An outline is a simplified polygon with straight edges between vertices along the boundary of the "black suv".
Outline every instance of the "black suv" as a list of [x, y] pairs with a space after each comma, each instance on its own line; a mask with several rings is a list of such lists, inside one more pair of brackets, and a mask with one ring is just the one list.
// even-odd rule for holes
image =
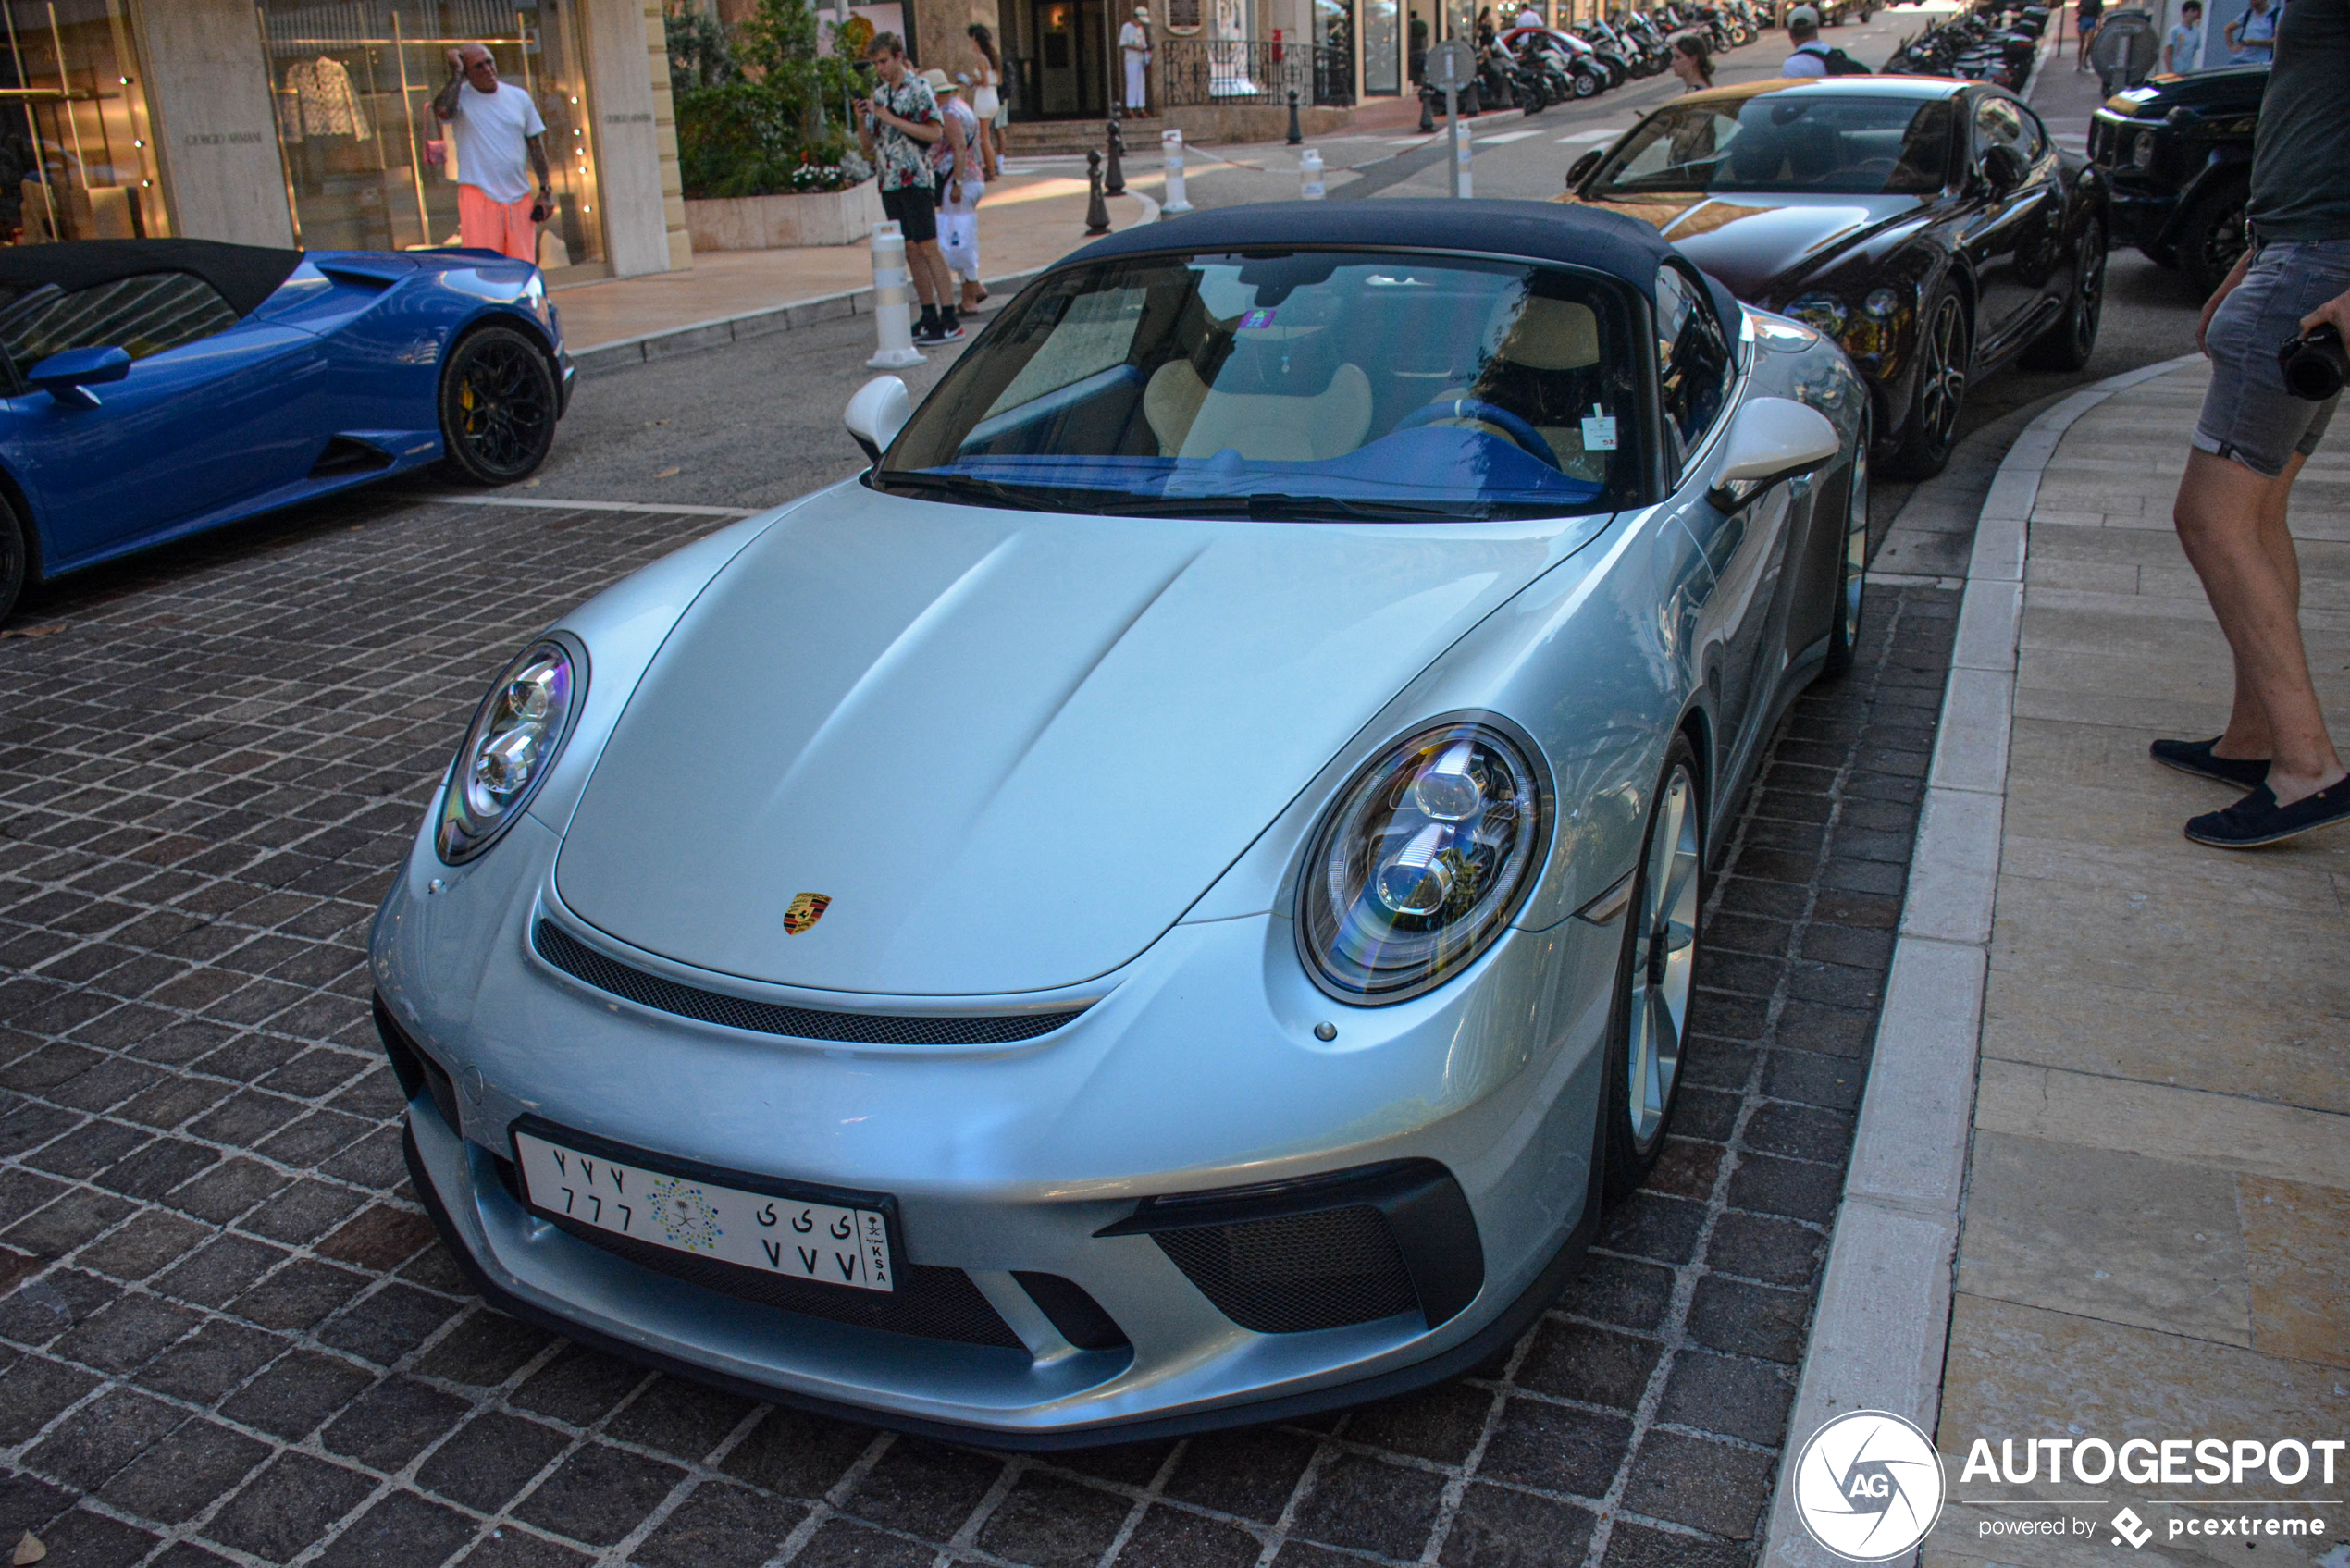
[[2257, 112], [2270, 72], [2265, 66], [2227, 68], [2184, 77], [2161, 77], [2111, 97], [2092, 117], [2088, 155], [2109, 177], [2115, 242], [2134, 244], [2154, 262], [2181, 270], [2194, 286], [2207, 293], [2223, 279], [2245, 246], [2245, 213]]

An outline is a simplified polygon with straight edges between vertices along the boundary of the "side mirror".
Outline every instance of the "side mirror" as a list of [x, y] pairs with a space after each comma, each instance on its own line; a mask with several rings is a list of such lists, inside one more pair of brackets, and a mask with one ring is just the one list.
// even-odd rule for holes
[[1601, 150], [1595, 148], [1585, 153], [1573, 163], [1566, 174], [1565, 182], [1568, 188], [1572, 189], [1579, 186], [1600, 162], [1602, 154]]
[[93, 408], [100, 406], [99, 397], [88, 389], [92, 386], [119, 381], [127, 377], [132, 361], [125, 349], [114, 346], [68, 350], [48, 356], [32, 367], [26, 378], [33, 388], [48, 391], [57, 401], [72, 406]]
[[1722, 511], [1730, 511], [1770, 485], [1816, 471], [1840, 455], [1841, 442], [1834, 426], [1820, 413], [1793, 400], [1760, 396], [1748, 401], [1738, 412], [1725, 441], [1722, 465], [1715, 476], [1709, 499]]
[[1979, 166], [1994, 195], [2003, 196], [2022, 186], [2028, 174], [2028, 170], [2021, 154], [2005, 143], [1995, 143], [1984, 150]]
[[843, 421], [848, 432], [870, 459], [876, 462], [911, 415], [910, 395], [901, 377], [886, 375], [873, 378], [854, 394], [846, 408]]

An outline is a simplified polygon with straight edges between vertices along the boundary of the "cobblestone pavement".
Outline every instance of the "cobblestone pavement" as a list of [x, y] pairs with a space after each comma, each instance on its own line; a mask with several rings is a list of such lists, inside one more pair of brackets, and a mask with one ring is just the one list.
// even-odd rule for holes
[[32, 1528], [64, 1568], [216, 1562], [544, 1568], [591, 1562], [657, 1568], [981, 1563], [1139, 1568], [1327, 1568], [1371, 1562], [1731, 1566], [1754, 1557], [1888, 958], [1952, 625], [1953, 596], [1913, 587], [1876, 595], [1861, 673], [1802, 698], [1717, 882], [1678, 1133], [1651, 1186], [1613, 1216], [1581, 1281], [1505, 1360], [1418, 1397], [1305, 1424], [1045, 1458], [1012, 1458], [886, 1435], [711, 1392], [578, 1350], [474, 1302], [407, 1189], [398, 1147], [399, 1096], [370, 1031], [363, 945], [368, 919], [484, 680], [552, 612], [716, 521], [616, 511], [516, 512], [379, 499], [161, 558], [46, 602], [56, 636], [0, 641], [0, 1545]]

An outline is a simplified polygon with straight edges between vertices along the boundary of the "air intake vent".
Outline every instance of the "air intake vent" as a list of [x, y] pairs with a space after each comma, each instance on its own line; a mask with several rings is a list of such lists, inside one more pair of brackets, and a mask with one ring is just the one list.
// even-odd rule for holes
[[1285, 1333], [1340, 1327], [1414, 1311], [1419, 1303], [1388, 1224], [1377, 1209], [1367, 1205], [1235, 1224], [1157, 1233], [1154, 1240], [1204, 1294], [1233, 1322], [1258, 1333]]
[[543, 918], [534, 929], [534, 947], [549, 963], [590, 986], [651, 1008], [735, 1029], [800, 1039], [896, 1045], [959, 1045], [1011, 1043], [1037, 1038], [1078, 1018], [1084, 1008], [1012, 1015], [959, 1016], [884, 1015], [803, 1008], [752, 1000], [692, 987], [626, 966], [583, 944]]
[[1369, 1322], [1417, 1309], [1429, 1328], [1449, 1320], [1476, 1298], [1483, 1284], [1482, 1251], [1472, 1212], [1455, 1179], [1438, 1162], [1416, 1158], [1289, 1181], [1146, 1199], [1131, 1217], [1095, 1233], [1102, 1237], [1148, 1234], [1194, 1284], [1231, 1321], [1260, 1334], [1298, 1332]]

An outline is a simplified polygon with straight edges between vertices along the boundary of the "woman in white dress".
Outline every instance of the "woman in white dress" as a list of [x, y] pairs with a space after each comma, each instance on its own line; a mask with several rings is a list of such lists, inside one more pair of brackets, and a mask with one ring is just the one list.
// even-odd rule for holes
[[1005, 113], [1001, 89], [1004, 80], [1001, 58], [987, 25], [974, 22], [966, 30], [977, 51], [976, 68], [971, 72], [971, 108], [979, 124], [978, 148], [983, 179], [992, 180], [1001, 177]]

